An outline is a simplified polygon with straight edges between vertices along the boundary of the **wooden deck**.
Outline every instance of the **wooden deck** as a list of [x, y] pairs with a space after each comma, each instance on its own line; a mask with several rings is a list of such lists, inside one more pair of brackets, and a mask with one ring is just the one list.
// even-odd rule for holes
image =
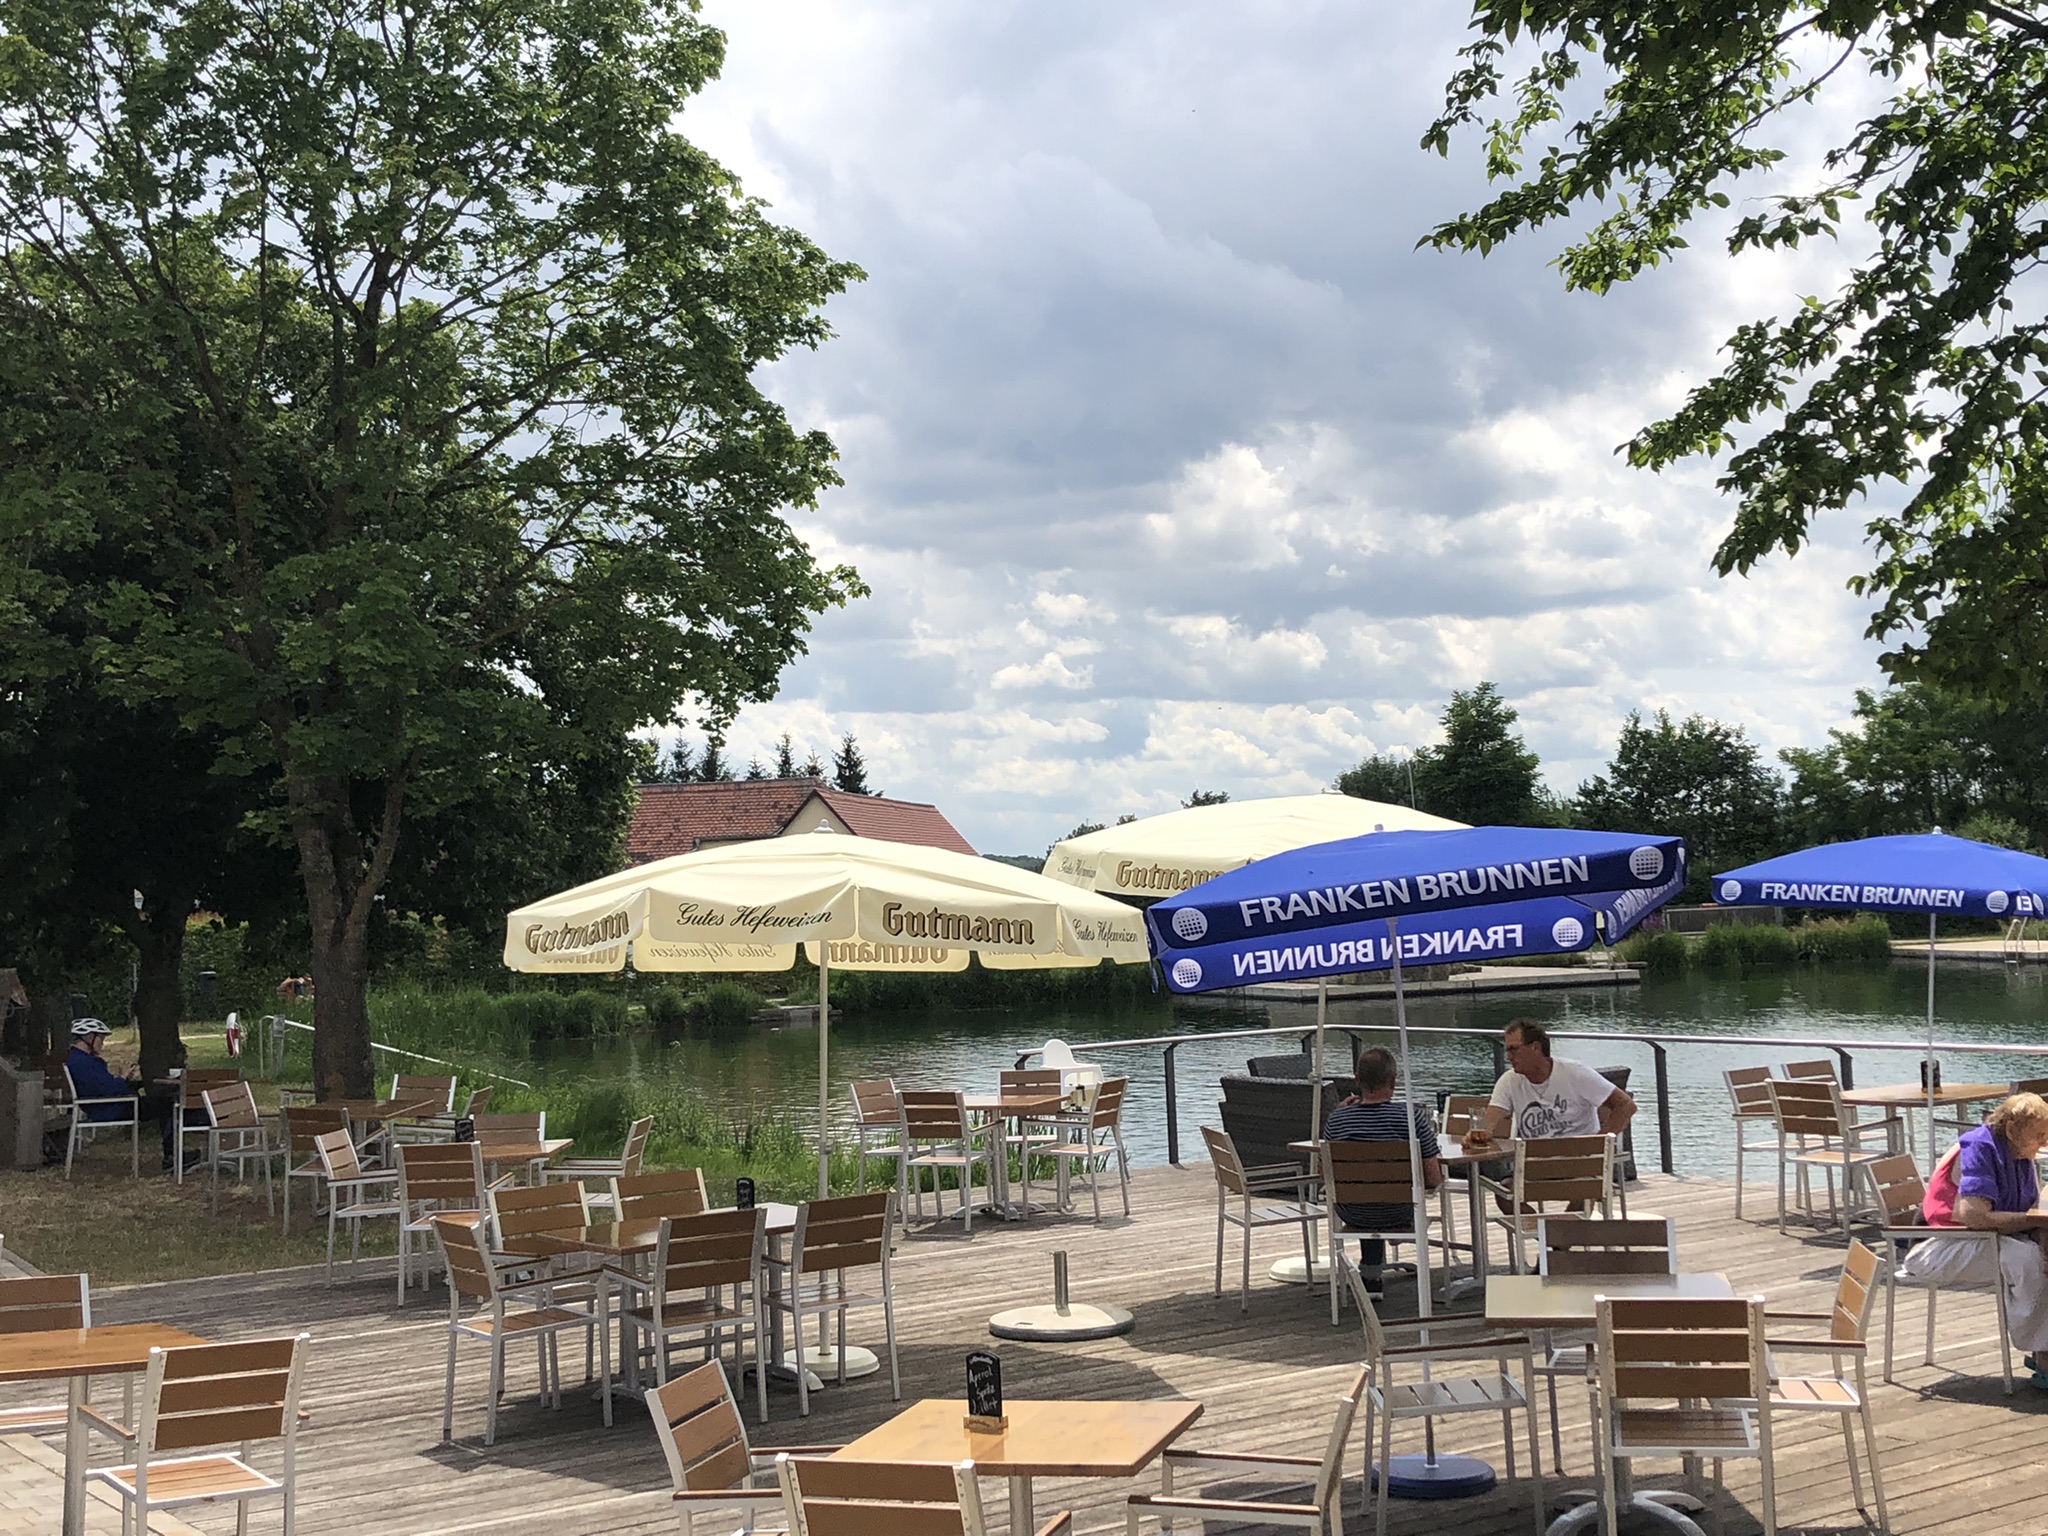
[[[95, 1317], [108, 1321], [159, 1319], [223, 1340], [307, 1328], [316, 1339], [307, 1398], [314, 1415], [301, 1440], [300, 1530], [307, 1533], [630, 1533], [675, 1531], [661, 1454], [639, 1406], [626, 1400], [613, 1430], [580, 1391], [556, 1414], [534, 1403], [532, 1357], [514, 1352], [497, 1446], [480, 1445], [485, 1352], [468, 1344], [460, 1355], [456, 1444], [439, 1444], [446, 1305], [419, 1301], [397, 1310], [389, 1261], [365, 1262], [359, 1279], [327, 1289], [314, 1269], [109, 1290], [95, 1296]], [[1069, 1251], [1076, 1298], [1118, 1301], [1137, 1315], [1130, 1337], [1061, 1349], [1001, 1343], [1006, 1389], [1012, 1397], [1197, 1398], [1206, 1410], [1185, 1443], [1318, 1454], [1328, 1409], [1360, 1350], [1356, 1317], [1332, 1330], [1325, 1298], [1264, 1280], [1267, 1263], [1289, 1251], [1285, 1230], [1261, 1235], [1250, 1313], [1210, 1296], [1214, 1189], [1206, 1166], [1141, 1172], [1129, 1223], [1053, 1220], [915, 1235], [900, 1249], [896, 1270], [904, 1398], [960, 1395], [965, 1351], [987, 1346], [986, 1316], [1004, 1306], [1049, 1298], [1052, 1251]], [[1878, 1424], [1895, 1532], [1979, 1532], [1987, 1509], [2031, 1509], [2048, 1491], [2040, 1450], [2048, 1399], [2021, 1381], [2014, 1399], [2001, 1395], [1990, 1298], [1961, 1292], [1944, 1299], [1941, 1366], [1917, 1364], [1924, 1297], [1901, 1292], [1899, 1384], [1877, 1389]], [[1651, 1177], [1632, 1191], [1631, 1212], [1675, 1215], [1686, 1268], [1725, 1270], [1740, 1293], [1761, 1292], [1783, 1306], [1813, 1308], [1830, 1296], [1840, 1239], [1775, 1232], [1762, 1188], [1738, 1224], [1728, 1184]], [[1800, 1532], [1859, 1531], [1834, 1417], [1778, 1423], [1780, 1528]], [[839, 1442], [875, 1426], [893, 1412], [885, 1374], [816, 1395], [811, 1419], [797, 1418], [793, 1392], [777, 1392], [757, 1444]], [[1522, 1533], [1530, 1530], [1526, 1469], [1481, 1500], [1394, 1505], [1391, 1529], [1407, 1533]], [[1037, 1491], [1040, 1515], [1071, 1506], [1083, 1531], [1122, 1530], [1121, 1484], [1047, 1481]], [[1584, 1395], [1567, 1385], [1560, 1396], [1569, 1486], [1583, 1483], [1590, 1465]], [[1730, 1467], [1730, 1533], [1758, 1530], [1756, 1471]], [[1499, 1460], [1497, 1420], [1452, 1421], [1439, 1443]], [[1346, 1516], [1356, 1530], [1363, 1445], [1352, 1442]], [[2048, 1529], [2048, 1514], [1997, 1519], [2014, 1529]], [[204, 1530], [225, 1530], [224, 1517], [201, 1510], [189, 1517]], [[867, 1313], [855, 1337], [879, 1345], [879, 1324]], [[1419, 1449], [1421, 1429], [1403, 1426], [1396, 1448]], [[992, 1513], [1002, 1508], [1003, 1484], [989, 1484]], [[1256, 1528], [1210, 1524], [1207, 1536]]]

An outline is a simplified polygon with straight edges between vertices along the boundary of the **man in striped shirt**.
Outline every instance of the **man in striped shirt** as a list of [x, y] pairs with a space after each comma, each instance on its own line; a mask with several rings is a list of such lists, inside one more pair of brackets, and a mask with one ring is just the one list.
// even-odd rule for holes
[[[1343, 1100], [1327, 1119], [1323, 1135], [1330, 1141], [1406, 1141], [1413, 1134], [1421, 1157], [1424, 1189], [1434, 1192], [1444, 1180], [1437, 1137], [1425, 1106], [1393, 1103], [1398, 1064], [1390, 1051], [1375, 1047], [1360, 1054], [1355, 1071], [1359, 1092]], [[1338, 1205], [1336, 1215], [1346, 1226], [1389, 1231], [1412, 1230], [1416, 1218], [1412, 1204]], [[1360, 1268], [1369, 1275], [1385, 1266], [1385, 1241], [1376, 1237], [1361, 1237]], [[1368, 1281], [1368, 1289], [1378, 1291], [1378, 1281]]]

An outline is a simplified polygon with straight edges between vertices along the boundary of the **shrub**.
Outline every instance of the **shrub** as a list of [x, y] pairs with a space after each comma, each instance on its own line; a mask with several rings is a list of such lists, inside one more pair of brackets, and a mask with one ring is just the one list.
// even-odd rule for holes
[[1827, 964], [1889, 964], [1892, 952], [1889, 926], [1881, 916], [1865, 915], [1851, 920], [1833, 919], [1808, 922], [1790, 931], [1797, 942], [1799, 958], [1804, 962]]
[[760, 1005], [760, 1000], [750, 989], [739, 983], [727, 980], [720, 980], [711, 984], [703, 993], [691, 1000], [689, 1011], [691, 1022], [709, 1030], [731, 1030], [747, 1027]]
[[1748, 971], [1755, 969], [1788, 968], [1800, 959], [1798, 941], [1789, 930], [1774, 925], [1754, 924], [1735, 925], [1717, 924], [1708, 929], [1701, 939], [1694, 957], [1702, 967]]
[[623, 1033], [627, 1025], [627, 1009], [623, 998], [592, 990], [580, 990], [562, 1000], [561, 1018], [563, 1038], [585, 1040]]
[[665, 986], [655, 990], [646, 1000], [645, 1010], [647, 1021], [664, 1041], [679, 1036], [689, 1019], [689, 1001], [674, 986]]
[[1683, 938], [1667, 931], [1635, 933], [1616, 947], [1615, 953], [1623, 962], [1641, 967], [1647, 975], [1658, 977], [1673, 977], [1683, 973], [1689, 961], [1689, 946]]
[[534, 990], [508, 994], [497, 1001], [508, 1035], [520, 1048], [563, 1038], [567, 998], [554, 992]]

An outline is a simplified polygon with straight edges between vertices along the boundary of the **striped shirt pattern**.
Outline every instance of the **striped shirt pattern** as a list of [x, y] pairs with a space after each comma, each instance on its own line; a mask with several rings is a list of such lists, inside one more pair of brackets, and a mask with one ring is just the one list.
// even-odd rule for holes
[[[1409, 1138], [1408, 1123], [1412, 1125], [1420, 1156], [1424, 1159], [1441, 1156], [1438, 1138], [1431, 1119], [1424, 1106], [1391, 1101], [1340, 1106], [1328, 1116], [1323, 1133], [1327, 1141], [1403, 1141]], [[1340, 1204], [1337, 1215], [1346, 1226], [1366, 1229], [1405, 1230], [1413, 1226], [1414, 1214], [1410, 1204]]]

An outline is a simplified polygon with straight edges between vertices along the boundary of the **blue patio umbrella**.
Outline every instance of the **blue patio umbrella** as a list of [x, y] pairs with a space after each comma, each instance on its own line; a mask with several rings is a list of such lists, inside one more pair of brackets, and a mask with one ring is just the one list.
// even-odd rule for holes
[[1935, 946], [1939, 916], [1944, 912], [2001, 919], [2039, 917], [2048, 914], [2048, 859], [1939, 832], [1879, 837], [1815, 846], [1715, 876], [1712, 891], [1719, 904], [1922, 913], [1928, 914], [1927, 1013], [1928, 1055], [1923, 1071], [1928, 1092], [1930, 1164], [1935, 1156], [1934, 1018]]
[[[1392, 971], [1402, 1082], [1413, 1087], [1401, 966], [1406, 963], [1569, 952], [1616, 941], [1681, 888], [1685, 877], [1684, 843], [1675, 837], [1510, 827], [1477, 827], [1452, 831], [1384, 832], [1312, 846], [1261, 859], [1154, 905], [1146, 913], [1150, 946], [1173, 992], [1196, 993], [1271, 979], [1314, 978], [1378, 968]], [[1394, 1458], [1386, 1473], [1391, 1491], [1422, 1497], [1452, 1496], [1493, 1486], [1492, 1469], [1469, 1458], [1436, 1456], [1432, 1432], [1426, 1456]], [[1423, 1219], [1419, 1144], [1409, 1137], [1420, 1309], [1425, 1317], [1433, 1311]], [[1319, 1016], [1314, 1071], [1319, 1132], [1323, 1031]]]

